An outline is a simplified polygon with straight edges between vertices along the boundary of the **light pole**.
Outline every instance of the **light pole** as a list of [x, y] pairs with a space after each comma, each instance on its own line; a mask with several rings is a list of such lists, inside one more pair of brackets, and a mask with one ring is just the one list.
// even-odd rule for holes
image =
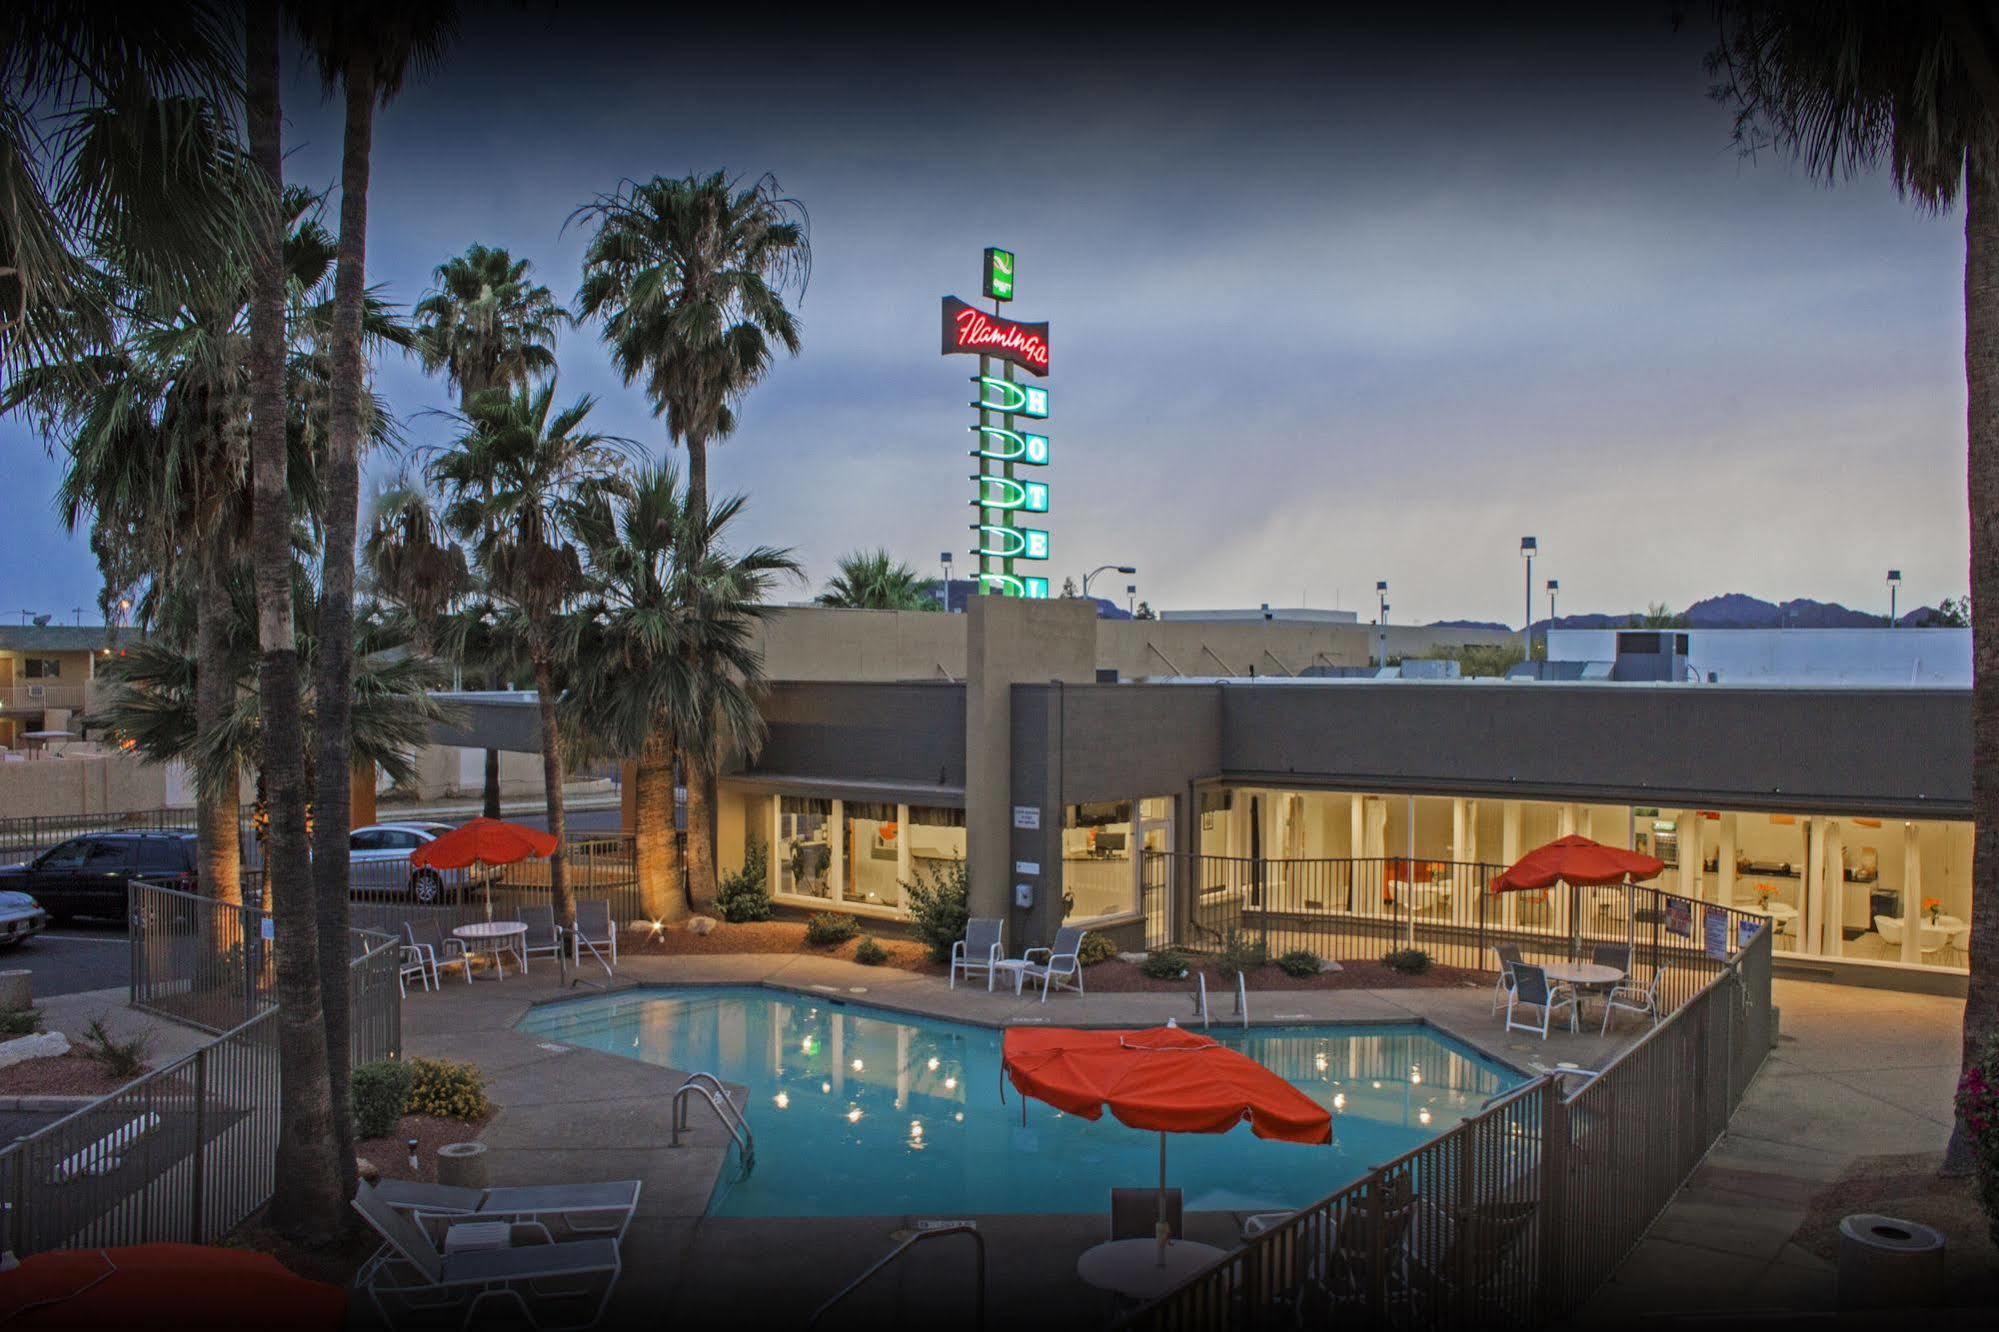
[[1377, 580], [1376, 588], [1378, 603], [1378, 611], [1375, 634], [1377, 665], [1385, 664], [1385, 636], [1386, 616], [1389, 608], [1386, 599], [1388, 584], [1386, 580]]
[[1548, 597], [1550, 628], [1556, 616], [1556, 603], [1559, 590], [1559, 580], [1550, 578], [1546, 583], [1546, 591]]
[[1531, 600], [1532, 584], [1532, 563], [1537, 550], [1537, 539], [1532, 536], [1521, 537], [1520, 552], [1525, 563], [1525, 622], [1523, 628], [1525, 643], [1525, 660], [1532, 662]]
[[951, 580], [952, 560], [953, 552], [949, 550], [940, 552], [940, 561], [942, 565], [943, 573], [942, 582], [940, 588], [940, 602], [943, 609], [947, 611], [950, 609], [950, 598], [949, 589]]
[[1135, 601], [1136, 585], [1133, 583], [1127, 585], [1127, 599], [1128, 603], [1127, 607], [1128, 615], [1135, 615]]
[[1089, 595], [1089, 588], [1091, 579], [1098, 574], [1107, 571], [1115, 571], [1122, 574], [1133, 575], [1137, 572], [1135, 567], [1115, 564], [1107, 564], [1096, 567], [1083, 577], [1081, 590], [1082, 596], [1087, 599]]
[[1898, 591], [1901, 580], [1901, 572], [1897, 569], [1889, 569], [1887, 573], [1887, 584], [1890, 592], [1891, 604], [1889, 620], [1889, 627], [1894, 629], [1898, 625], [1896, 608]]

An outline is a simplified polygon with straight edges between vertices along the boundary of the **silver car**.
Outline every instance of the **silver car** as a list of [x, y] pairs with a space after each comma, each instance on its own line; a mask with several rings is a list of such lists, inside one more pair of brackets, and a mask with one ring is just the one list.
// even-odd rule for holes
[[47, 926], [48, 914], [31, 895], [23, 892], [6, 891], [0, 893], [0, 948], [9, 948], [42, 931]]
[[467, 887], [483, 883], [491, 872], [474, 870], [411, 869], [407, 863], [412, 852], [455, 828], [444, 822], [418, 820], [370, 825], [354, 829], [350, 836], [351, 885], [357, 894], [407, 896], [425, 905], [438, 904], [450, 896], [462, 896]]

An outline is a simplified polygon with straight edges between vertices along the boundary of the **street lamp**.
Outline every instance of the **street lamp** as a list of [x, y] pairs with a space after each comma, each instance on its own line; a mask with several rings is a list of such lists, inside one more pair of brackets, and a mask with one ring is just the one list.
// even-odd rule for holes
[[1137, 572], [1135, 567], [1112, 564], [1105, 564], [1094, 569], [1085, 575], [1082, 581], [1082, 597], [1088, 598], [1091, 579], [1098, 574], [1107, 571], [1115, 571], [1122, 574], [1133, 575]]
[[949, 593], [953, 555], [953, 551], [945, 550], [940, 553], [940, 559], [943, 569], [943, 575], [940, 590], [940, 601], [942, 608], [948, 611], [950, 606], [950, 597]]
[[1532, 662], [1531, 605], [1532, 577], [1532, 563], [1537, 551], [1537, 539], [1532, 536], [1521, 537], [1520, 553], [1525, 563], [1525, 623], [1523, 629], [1525, 640], [1525, 659]]
[[1127, 610], [1129, 615], [1135, 615], [1135, 601], [1136, 585], [1133, 583], [1127, 585], [1127, 597], [1128, 601]]
[[1386, 617], [1389, 607], [1386, 598], [1388, 583], [1384, 580], [1377, 580], [1376, 589], [1378, 601], [1377, 632], [1375, 636], [1377, 665], [1385, 665], [1385, 633]]
[[1889, 628], [1897, 628], [1897, 616], [1896, 612], [1897, 594], [1901, 580], [1901, 572], [1897, 569], [1889, 569], [1887, 573], [1887, 584], [1890, 591], [1891, 605], [1889, 620]]
[[1549, 606], [1549, 619], [1552, 625], [1555, 618], [1557, 597], [1559, 590], [1559, 579], [1550, 579], [1545, 583]]

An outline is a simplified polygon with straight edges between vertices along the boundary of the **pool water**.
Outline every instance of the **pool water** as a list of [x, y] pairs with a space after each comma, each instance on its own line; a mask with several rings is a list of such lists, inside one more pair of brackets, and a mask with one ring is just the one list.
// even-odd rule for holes
[[[1105, 1209], [1110, 1187], [1146, 1187], [1157, 1181], [1159, 1135], [1127, 1128], [1108, 1116], [1092, 1122], [1028, 1101], [1008, 1086], [1001, 1102], [1000, 1031], [895, 1013], [854, 1002], [756, 987], [637, 990], [543, 1007], [524, 1017], [519, 1029], [541, 1038], [688, 1071], [706, 1071], [749, 1090], [747, 1113], [757, 1144], [754, 1171], [724, 1170], [708, 1210], [714, 1216], [787, 1216], [1096, 1212]], [[1170, 1135], [1167, 1148], [1168, 1182], [1182, 1189], [1188, 1210], [1264, 1210], [1304, 1206], [1450, 1128], [1522, 1078], [1422, 1026], [1365, 1025], [1209, 1030], [1334, 1110], [1334, 1143], [1329, 1147], [1264, 1141], [1243, 1125], [1224, 1135]]]

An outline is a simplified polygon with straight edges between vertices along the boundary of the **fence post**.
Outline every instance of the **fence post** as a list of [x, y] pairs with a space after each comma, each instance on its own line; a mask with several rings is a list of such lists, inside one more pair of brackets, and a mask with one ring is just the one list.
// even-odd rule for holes
[[1547, 1077], [1542, 1087], [1540, 1122], [1542, 1141], [1542, 1204], [1540, 1297], [1539, 1301], [1541, 1321], [1550, 1321], [1559, 1315], [1564, 1305], [1562, 1260], [1565, 1243], [1569, 1134], [1566, 1110], [1556, 1078]]
[[195, 1148], [192, 1159], [193, 1175], [190, 1192], [191, 1212], [190, 1243], [201, 1244], [207, 1243], [205, 1233], [205, 1184], [207, 1149], [207, 1117], [208, 1057], [213, 1045], [204, 1045], [196, 1051], [194, 1066], [194, 1120]]
[[[1380, 1169], [1371, 1171], [1360, 1205], [1366, 1208], [1364, 1219], [1368, 1256], [1368, 1325], [1378, 1327], [1386, 1323], [1386, 1291], [1385, 1196], [1386, 1176]], [[1327, 1244], [1326, 1260], [1329, 1265], [1337, 1259], [1338, 1226], [1335, 1222]]]

